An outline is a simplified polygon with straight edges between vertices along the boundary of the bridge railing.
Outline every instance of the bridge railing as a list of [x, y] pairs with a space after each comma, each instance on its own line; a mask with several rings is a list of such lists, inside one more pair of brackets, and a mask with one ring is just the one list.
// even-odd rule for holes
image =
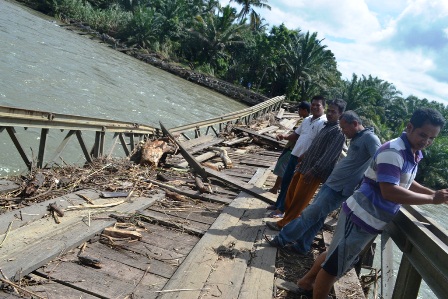
[[278, 96], [256, 105], [236, 112], [226, 114], [222, 116], [203, 121], [198, 122], [169, 129], [171, 133], [180, 133], [187, 139], [191, 139], [188, 133], [194, 133], [194, 138], [212, 133], [217, 136], [226, 126], [233, 124], [240, 123], [249, 124], [251, 120], [270, 112], [279, 110], [285, 98], [284, 96]]
[[[381, 287], [382, 291], [382, 298], [405, 299], [409, 299], [418, 298], [419, 289], [423, 280], [438, 298], [448, 298], [448, 236], [447, 231], [418, 208], [411, 206], [403, 206], [399, 213], [385, 231], [382, 237], [382, 283]], [[392, 245], [392, 240], [403, 254], [396, 279], [393, 274]]]
[[[10, 107], [0, 106], [0, 134], [6, 132], [26, 166], [30, 169], [34, 167], [40, 168], [53, 165], [59, 159], [71, 140], [76, 138], [85, 160], [90, 163], [95, 158], [114, 155], [117, 145], [121, 145], [125, 155], [129, 156], [139, 141], [149, 139], [161, 135], [160, 129], [145, 125], [134, 123], [88, 117], [69, 115]], [[212, 129], [217, 135], [223, 126], [230, 123], [244, 121], [245, 123], [265, 113], [279, 109], [285, 97], [279, 96], [251, 107], [215, 118], [171, 129], [172, 132], [179, 132], [187, 137], [188, 131], [194, 130], [196, 136], [201, 135], [201, 129], [206, 128], [207, 132]], [[31, 144], [31, 154], [25, 150], [24, 141], [28, 142], [36, 140], [35, 136], [24, 136], [24, 132], [17, 134], [18, 129], [26, 131], [30, 128], [40, 131], [37, 144]], [[46, 159], [49, 136], [51, 132], [53, 139], [58, 139], [58, 145], [50, 157]], [[34, 152], [34, 147], [38, 147], [37, 157], [32, 157]], [[55, 137], [61, 132], [68, 132], [61, 137]], [[112, 135], [111, 140], [106, 140], [106, 134]], [[91, 136], [86, 138], [86, 134], [94, 134]], [[110, 148], [105, 149], [108, 143]]]
[[[23, 161], [30, 170], [33, 167], [41, 168], [45, 165], [53, 164], [59, 158], [71, 139], [76, 138], [84, 156], [87, 162], [92, 162], [92, 158], [96, 158], [105, 155], [105, 148], [106, 134], [113, 134], [112, 143], [108, 155], [112, 155], [117, 144], [120, 144], [126, 155], [130, 154], [134, 148], [136, 141], [155, 136], [159, 130], [150, 126], [133, 123], [79, 116], [61, 114], [41, 111], [37, 111], [10, 107], [0, 106], [0, 133], [6, 132], [9, 136]], [[37, 159], [28, 157], [29, 155], [22, 144], [25, 138], [27, 142], [37, 138], [27, 136], [21, 139], [17, 133], [19, 129], [27, 130], [31, 127], [41, 131], [38, 143]], [[50, 159], [46, 159], [48, 135], [52, 132], [54, 136], [59, 131], [68, 131], [58, 145]], [[89, 148], [84, 136], [87, 133], [94, 133], [94, 138], [93, 145]], [[31, 151], [35, 145], [31, 144]], [[19, 135], [24, 135], [23, 132]]]

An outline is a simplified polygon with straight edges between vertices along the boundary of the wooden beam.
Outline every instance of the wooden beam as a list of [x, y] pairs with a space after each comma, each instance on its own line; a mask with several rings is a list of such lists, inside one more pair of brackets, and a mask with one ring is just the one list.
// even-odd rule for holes
[[286, 145], [286, 141], [282, 140], [281, 141], [277, 140], [276, 139], [265, 135], [259, 134], [255, 131], [246, 128], [240, 127], [234, 127], [233, 130], [244, 132], [252, 136], [254, 136], [267, 142], [276, 146], [280, 146], [284, 147]]
[[207, 174], [205, 171], [204, 167], [187, 151], [180, 142], [176, 140], [172, 134], [165, 128], [161, 122], [159, 122], [163, 133], [169, 137], [171, 139], [178, 145], [180, 153], [189, 164], [194, 170], [195, 172], [203, 178], [203, 180], [208, 181]]
[[225, 204], [229, 204], [232, 200], [227, 198], [221, 197], [215, 195], [209, 194], [202, 194], [189, 190], [182, 190], [170, 185], [162, 183], [158, 181], [148, 179], [144, 181], [146, 181], [154, 184], [166, 189], [189, 197], [192, 198], [201, 200]]
[[274, 204], [277, 199], [275, 195], [261, 188], [257, 187], [252, 184], [243, 182], [239, 180], [229, 176], [221, 172], [208, 168], [204, 169], [208, 175], [220, 180], [226, 183], [259, 199], [269, 204]]

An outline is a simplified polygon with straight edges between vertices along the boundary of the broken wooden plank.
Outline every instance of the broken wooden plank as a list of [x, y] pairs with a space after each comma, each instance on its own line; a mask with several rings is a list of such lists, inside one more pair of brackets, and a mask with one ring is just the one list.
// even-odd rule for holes
[[222, 138], [216, 138], [212, 140], [212, 141], [195, 146], [193, 148], [189, 149], [190, 154], [193, 154], [204, 150], [210, 147], [217, 145], [221, 143], [226, 139]]
[[[18, 272], [22, 276], [28, 274], [69, 249], [77, 246], [89, 239], [100, 232], [105, 228], [115, 223], [115, 219], [104, 217], [100, 219], [92, 221], [89, 226], [84, 222], [85, 212], [76, 212], [65, 213], [64, 220], [61, 224], [55, 224], [44, 219], [41, 219], [21, 228], [16, 229], [2, 249], [0, 256], [2, 263], [2, 269], [7, 277], [14, 277]], [[132, 202], [116, 207], [115, 211], [119, 213], [133, 213], [137, 210], [146, 208], [165, 195], [163, 193], [159, 193], [150, 198], [139, 197]], [[36, 250], [36, 248], [45, 248], [45, 250]]]
[[147, 179], [146, 181], [154, 184], [164, 188], [171, 191], [179, 193], [179, 194], [187, 196], [192, 198], [201, 200], [214, 202], [226, 204], [230, 203], [232, 200], [230, 199], [211, 194], [202, 194], [194, 191], [181, 189], [177, 188], [173, 186], [156, 181], [155, 180]]
[[280, 128], [277, 126], [270, 126], [265, 128], [264, 128], [257, 131], [255, 131], [259, 134], [262, 134], [271, 132], [276, 130]]
[[274, 138], [264, 135], [259, 134], [255, 131], [242, 127], [234, 127], [233, 130], [240, 131], [256, 137], [267, 142], [276, 146], [280, 146], [283, 147], [286, 145], [286, 141], [284, 140], [279, 141]]
[[193, 169], [199, 175], [206, 181], [208, 181], [207, 177], [207, 173], [206, 173], [204, 168], [199, 163], [182, 145], [179, 141], [177, 141], [171, 133], [165, 128], [161, 122], [159, 122], [160, 125], [163, 133], [171, 138], [173, 142], [174, 142], [178, 145], [180, 153]]
[[231, 139], [231, 140], [223, 142], [223, 144], [229, 146], [244, 142], [251, 139], [250, 137], [243, 137], [241, 138]]
[[204, 171], [206, 171], [208, 175], [212, 176], [241, 190], [265, 202], [269, 204], [274, 204], [276, 201], [276, 196], [268, 191], [264, 190], [249, 183], [245, 183], [241, 181], [227, 175], [221, 172], [217, 171], [208, 168]]
[[184, 141], [181, 141], [182, 146], [186, 149], [190, 149], [198, 145], [203, 144], [209, 142], [215, 138], [215, 136], [213, 135], [202, 135], [196, 138]]
[[139, 216], [145, 216], [144, 220], [150, 219], [154, 221], [169, 227], [174, 227], [182, 230], [188, 233], [191, 233], [195, 235], [202, 236], [206, 232], [210, 225], [202, 223], [196, 222], [193, 220], [188, 220], [184, 218], [166, 214], [161, 212], [148, 210], [144, 210], [139, 212]]
[[[214, 151], [210, 151], [212, 152], [207, 152], [196, 157], [195, 158], [197, 162], [203, 162], [208, 160], [219, 155], [219, 153]], [[178, 168], [187, 168], [189, 165], [189, 163], [185, 161], [177, 164], [173, 166], [175, 167]]]

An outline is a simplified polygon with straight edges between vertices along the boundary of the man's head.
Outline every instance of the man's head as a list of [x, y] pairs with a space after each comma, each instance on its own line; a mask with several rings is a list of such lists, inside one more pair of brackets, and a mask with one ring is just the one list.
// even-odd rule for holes
[[345, 111], [341, 116], [339, 122], [339, 127], [340, 125], [342, 131], [346, 136], [349, 140], [356, 136], [356, 134], [360, 131], [364, 129], [361, 118], [354, 112], [354, 111], [350, 110], [349, 111]]
[[418, 108], [413, 114], [406, 128], [407, 137], [413, 151], [421, 150], [431, 145], [440, 132], [445, 123], [445, 120], [441, 114], [441, 113], [434, 109], [428, 108]]
[[311, 105], [311, 112], [314, 118], [316, 118], [321, 116], [324, 114], [325, 102], [325, 98], [322, 96], [315, 96], [312, 98]]
[[298, 114], [303, 118], [308, 117], [310, 113], [311, 106], [309, 102], [303, 101], [297, 106], [298, 110]]
[[331, 123], [337, 122], [341, 116], [344, 111], [345, 111], [346, 103], [344, 100], [339, 99], [335, 99], [328, 102], [328, 106], [326, 115], [327, 117], [327, 121]]

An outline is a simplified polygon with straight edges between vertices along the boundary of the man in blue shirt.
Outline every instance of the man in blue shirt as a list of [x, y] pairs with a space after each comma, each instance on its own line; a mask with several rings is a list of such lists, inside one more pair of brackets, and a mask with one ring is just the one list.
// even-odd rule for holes
[[370, 165], [366, 171], [362, 185], [342, 206], [342, 210], [332, 242], [327, 252], [322, 253], [316, 260], [311, 269], [297, 282], [302, 294], [308, 295], [312, 293], [314, 299], [326, 298], [336, 280], [351, 269], [364, 247], [377, 236], [394, 217], [402, 204], [418, 205], [429, 204], [448, 204], [448, 189], [435, 191], [421, 185], [414, 181], [417, 170], [418, 163], [423, 157], [421, 150], [432, 144], [439, 133], [445, 122], [443, 116], [434, 109], [423, 108], [415, 111], [402, 135], [382, 145], [376, 153]]
[[323, 185], [311, 204], [303, 211], [301, 215], [290, 222], [280, 231], [279, 235], [272, 239], [266, 235], [265, 239], [272, 245], [281, 248], [291, 244], [290, 248], [295, 252], [303, 254], [307, 253], [310, 249], [315, 236], [320, 228], [322, 227], [327, 216], [331, 212], [341, 206], [341, 203], [353, 194], [355, 187], [361, 182], [363, 175], [375, 153], [381, 144], [379, 138], [374, 134], [372, 130], [363, 126], [360, 117], [353, 111], [346, 111], [341, 118], [339, 124], [343, 132], [350, 142], [346, 157], [337, 163], [330, 176]]

